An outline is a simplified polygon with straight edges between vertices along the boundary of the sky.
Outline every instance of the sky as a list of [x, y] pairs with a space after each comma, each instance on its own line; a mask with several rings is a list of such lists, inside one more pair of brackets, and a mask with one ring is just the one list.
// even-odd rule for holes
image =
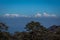
[[[6, 15], [6, 14], [11, 15], [14, 14], [16, 16], [16, 13], [18, 15], [20, 14], [21, 15], [25, 16], [25, 15], [31, 16], [31, 15], [36, 15], [36, 13], [39, 13], [39, 16], [41, 16], [41, 14], [44, 15], [44, 13], [47, 13], [49, 15], [50, 14], [50, 15], [53, 15], [54, 14], [55, 16], [57, 15], [57, 16], [60, 16], [60, 0], [0, 0], [0, 15]], [[38, 15], [38, 14], [37, 15]]]

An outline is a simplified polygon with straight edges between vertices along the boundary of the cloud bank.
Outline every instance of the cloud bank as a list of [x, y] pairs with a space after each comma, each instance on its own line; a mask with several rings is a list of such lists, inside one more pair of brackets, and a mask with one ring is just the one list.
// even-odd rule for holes
[[21, 15], [17, 14], [5, 14], [2, 16], [7, 17], [19, 17]]
[[13, 17], [11, 18], [16, 17], [57, 17], [57, 15], [53, 14], [49, 14], [45, 12], [43, 14], [41, 13], [36, 13], [36, 14], [32, 16], [30, 15], [31, 16], [26, 15], [14, 14], [4, 14], [3, 17]]
[[26, 15], [14, 14], [4, 14], [3, 17], [13, 17], [11, 18], [16, 17], [28, 17]]
[[39, 13], [38, 13], [34, 16], [37, 17], [41, 17], [43, 15]]
[[49, 14], [45, 12], [43, 14], [39, 13], [36, 14], [35, 17], [57, 17], [57, 15], [53, 14]]

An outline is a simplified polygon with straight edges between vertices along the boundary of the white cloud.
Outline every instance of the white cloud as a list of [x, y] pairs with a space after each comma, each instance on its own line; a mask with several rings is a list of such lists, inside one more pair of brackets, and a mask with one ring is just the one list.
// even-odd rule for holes
[[54, 14], [50, 15], [53, 17], [58, 17]]
[[39, 13], [38, 13], [34, 16], [37, 17], [41, 17], [43, 15]]
[[42, 16], [49, 17], [47, 16], [51, 16], [51, 15], [44, 12]]
[[5, 14], [2, 16], [7, 17], [13, 17], [11, 18], [16, 17], [28, 17], [26, 15], [14, 14]]
[[14, 14], [4, 14], [3, 17], [13, 17], [11, 18], [18, 17], [29, 17], [27, 18], [32, 17], [57, 17], [57, 15], [53, 14], [49, 14], [45, 12], [43, 14], [39, 13], [35, 14], [37, 15], [30, 16], [32, 15], [28, 16], [26, 15]]
[[34, 16], [37, 17], [58, 17], [54, 14], [49, 14], [45, 12], [42, 14], [38, 13]]
[[44, 11], [43, 16], [48, 17], [58, 17], [54, 14], [49, 14], [45, 12]]
[[21, 15], [17, 14], [5, 14], [2, 16], [7, 17], [19, 17]]

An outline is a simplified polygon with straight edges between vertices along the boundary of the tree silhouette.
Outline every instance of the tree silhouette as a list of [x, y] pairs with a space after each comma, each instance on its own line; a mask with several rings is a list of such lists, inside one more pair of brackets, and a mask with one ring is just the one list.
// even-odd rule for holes
[[8, 26], [6, 24], [2, 23], [0, 23], [0, 32], [7, 31], [8, 30]]
[[47, 37], [48, 39], [49, 40], [60, 40], [60, 26], [53, 25], [47, 29], [50, 30], [47, 32], [49, 32]]
[[26, 25], [26, 29], [29, 33], [30, 35], [30, 39], [33, 40], [43, 40], [44, 37], [47, 31], [48, 30], [44, 27], [38, 22], [31, 21], [31, 22]]
[[26, 28], [25, 26], [26, 31], [19, 32], [15, 32], [12, 36], [10, 33], [11, 32], [7, 32], [8, 30], [8, 26], [6, 24], [2, 23], [0, 23], [0, 40], [60, 40], [60, 26], [54, 25], [50, 26], [52, 27], [47, 28], [40, 24], [39, 22], [32, 21], [29, 23], [27, 23]]
[[2, 23], [0, 23], [0, 40], [8, 40], [9, 38], [9, 32], [7, 32], [8, 30], [8, 26], [6, 24]]
[[43, 26], [38, 22], [31, 21], [31, 22], [26, 25], [25, 29], [28, 31], [40, 30], [38, 29], [41, 27]]

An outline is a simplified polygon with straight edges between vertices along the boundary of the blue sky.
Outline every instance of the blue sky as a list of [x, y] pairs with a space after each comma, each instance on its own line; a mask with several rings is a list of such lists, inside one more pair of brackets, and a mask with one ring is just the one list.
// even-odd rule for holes
[[7, 14], [7, 13], [10, 14], [16, 14], [29, 15], [33, 15], [37, 13], [38, 12], [42, 14], [42, 13], [46, 12], [50, 14], [54, 14], [58, 16], [60, 16], [60, 0], [0, 0], [0, 15]]

